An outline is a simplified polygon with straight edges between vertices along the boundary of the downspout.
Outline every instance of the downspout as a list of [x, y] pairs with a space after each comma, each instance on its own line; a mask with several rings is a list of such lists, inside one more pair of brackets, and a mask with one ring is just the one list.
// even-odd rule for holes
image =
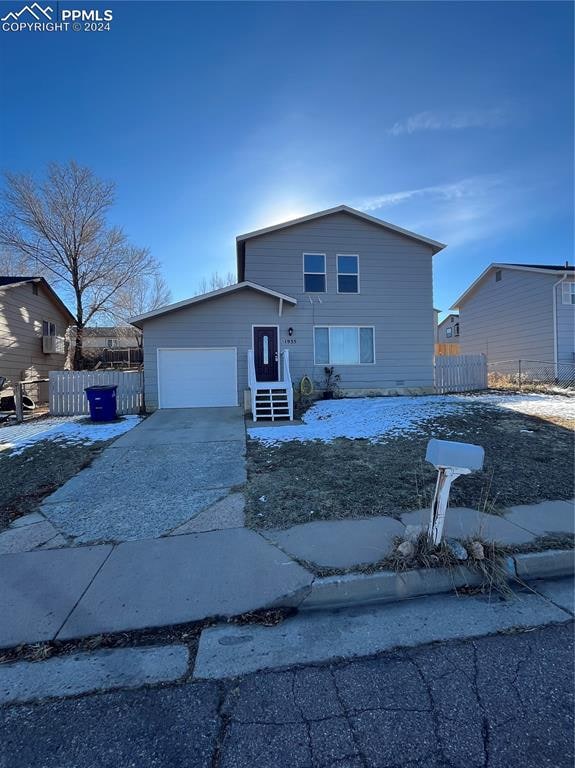
[[558, 379], [558, 343], [557, 320], [557, 287], [566, 280], [568, 275], [565, 272], [562, 277], [558, 281], [553, 284], [553, 320], [554, 342], [554, 378]]

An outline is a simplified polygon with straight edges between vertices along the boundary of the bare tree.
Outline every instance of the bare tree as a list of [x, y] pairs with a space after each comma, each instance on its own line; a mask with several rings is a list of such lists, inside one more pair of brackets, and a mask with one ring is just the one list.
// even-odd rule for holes
[[158, 267], [146, 249], [131, 245], [122, 229], [107, 223], [107, 217], [115, 198], [115, 184], [98, 179], [91, 170], [72, 161], [67, 165], [49, 164], [45, 180], [39, 183], [29, 175], [6, 173], [5, 188], [0, 197], [2, 208], [0, 215], [0, 244], [19, 256], [43, 267], [50, 281], [58, 285], [75, 310], [76, 326], [74, 356], [74, 369], [82, 368], [82, 346], [83, 330], [92, 318], [112, 308], [116, 294], [131, 280], [154, 273]]
[[221, 275], [216, 271], [212, 273], [209, 279], [203, 277], [198, 286], [197, 294], [201, 294], [216, 290], [236, 283], [236, 277], [233, 272], [229, 271], [224, 275]]
[[147, 313], [171, 302], [171, 291], [162, 275], [158, 270], [149, 275], [140, 275], [130, 280], [114, 295], [113, 303], [105, 315], [113, 322], [119, 324], [120, 333], [126, 338], [136, 338], [140, 348], [142, 343], [142, 335], [135, 327], [130, 325], [130, 318]]
[[28, 257], [7, 248], [0, 248], [0, 275], [7, 276], [28, 276], [39, 277], [45, 275], [46, 269], [38, 263], [30, 260]]

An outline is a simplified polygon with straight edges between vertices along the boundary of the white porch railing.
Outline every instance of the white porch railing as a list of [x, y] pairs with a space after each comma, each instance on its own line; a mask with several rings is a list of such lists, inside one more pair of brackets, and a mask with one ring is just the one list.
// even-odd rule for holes
[[293, 421], [293, 390], [289, 362], [289, 351], [284, 349], [281, 353], [281, 361], [278, 372], [279, 381], [257, 381], [254, 360], [253, 350], [248, 350], [248, 382], [250, 390], [251, 411], [254, 421], [263, 418], [274, 420], [278, 418], [287, 418]]

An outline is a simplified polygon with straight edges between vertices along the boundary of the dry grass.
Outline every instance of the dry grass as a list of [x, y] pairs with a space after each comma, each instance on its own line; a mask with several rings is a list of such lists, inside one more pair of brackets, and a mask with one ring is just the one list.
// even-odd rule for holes
[[403, 512], [430, 506], [437, 472], [424, 461], [427, 442], [432, 437], [476, 443], [485, 448], [485, 466], [483, 471], [458, 479], [452, 487], [450, 503], [496, 514], [512, 505], [535, 503], [548, 499], [571, 499], [574, 493], [572, 472], [565, 470], [573, 465], [574, 431], [538, 418], [508, 411], [471, 407], [465, 414], [439, 417], [422, 424], [420, 434], [407, 437], [390, 437], [384, 442], [373, 444], [365, 440], [338, 439], [330, 443], [289, 441], [272, 448], [254, 440], [248, 440], [247, 524], [255, 529], [283, 528], [316, 520], [350, 519], [386, 515], [398, 518]]
[[0, 452], [0, 476], [3, 480], [0, 484], [0, 530], [4, 529], [15, 519], [36, 509], [44, 498], [54, 491], [82, 469], [90, 464], [93, 460], [110, 441], [101, 442], [89, 445], [73, 444], [60, 441], [43, 440], [32, 444], [19, 454], [11, 455], [12, 451]]

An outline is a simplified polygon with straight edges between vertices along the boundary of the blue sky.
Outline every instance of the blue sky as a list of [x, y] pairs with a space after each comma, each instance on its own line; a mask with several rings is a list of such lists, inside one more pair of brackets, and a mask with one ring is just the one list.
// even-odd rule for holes
[[[59, 7], [113, 8], [114, 19], [110, 33], [0, 33], [0, 158], [3, 169], [40, 173], [48, 161], [75, 159], [118, 184], [118, 198], [113, 217], [137, 244], [149, 246], [162, 265], [176, 301], [193, 294], [202, 277], [235, 268], [235, 235], [288, 218], [343, 203], [449, 244], [435, 259], [435, 305], [445, 310], [490, 261], [561, 263], [573, 257], [573, 6], [569, 3], [430, 2], [378, 3], [153, 2], [59, 3]], [[0, 2], [2, 14], [23, 7], [20, 2]]]

